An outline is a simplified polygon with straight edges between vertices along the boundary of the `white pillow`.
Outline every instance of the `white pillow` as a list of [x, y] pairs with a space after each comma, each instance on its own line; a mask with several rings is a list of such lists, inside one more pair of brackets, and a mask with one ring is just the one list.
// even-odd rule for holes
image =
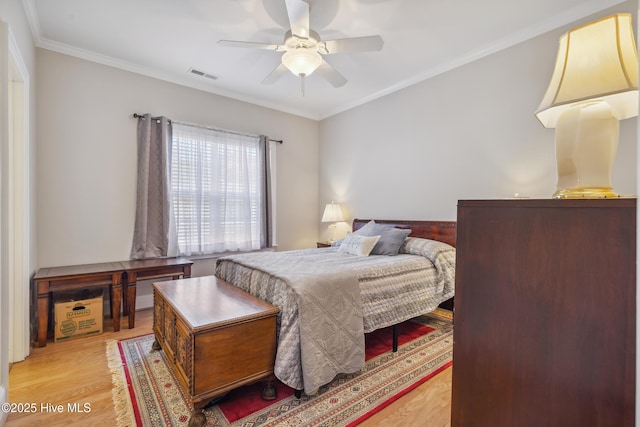
[[363, 236], [354, 234], [350, 234], [344, 238], [340, 246], [338, 251], [348, 253], [353, 255], [362, 256], [368, 256], [371, 252], [373, 248], [380, 238], [380, 236]]

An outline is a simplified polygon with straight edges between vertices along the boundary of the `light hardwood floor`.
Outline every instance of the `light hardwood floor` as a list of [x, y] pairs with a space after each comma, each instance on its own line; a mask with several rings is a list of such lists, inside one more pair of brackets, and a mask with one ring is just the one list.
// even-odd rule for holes
[[[35, 413], [10, 413], [6, 426], [20, 426], [116, 426], [116, 418], [112, 397], [112, 385], [106, 357], [106, 340], [111, 339], [122, 339], [152, 333], [153, 311], [149, 309], [136, 312], [136, 327], [130, 330], [125, 327], [114, 334], [110, 319], [104, 319], [104, 334], [60, 343], [48, 342], [46, 347], [33, 349], [31, 354], [25, 361], [13, 364], [9, 377], [9, 402], [25, 404], [37, 407]], [[361, 424], [366, 427], [395, 425], [410, 426], [443, 427], [450, 426], [451, 367], [390, 405]], [[85, 412], [68, 411], [75, 403], [77, 408], [90, 410]], [[62, 411], [53, 411], [60, 408], [62, 404]]]

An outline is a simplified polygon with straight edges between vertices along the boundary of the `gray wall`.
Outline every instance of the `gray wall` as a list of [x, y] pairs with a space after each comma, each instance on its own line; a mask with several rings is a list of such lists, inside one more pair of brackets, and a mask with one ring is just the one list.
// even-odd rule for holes
[[[275, 139], [283, 139], [284, 143], [277, 146], [276, 188], [277, 238], [278, 249], [282, 250], [315, 246], [317, 235], [318, 167], [318, 122], [154, 79], [42, 49], [37, 49], [38, 116], [37, 167], [37, 250], [39, 267], [125, 260], [129, 258], [134, 223], [136, 180], [136, 120], [131, 117], [134, 112], [166, 116], [175, 120], [255, 134], [265, 134]], [[137, 308], [152, 306], [150, 282], [142, 282], [138, 288]], [[195, 276], [213, 274], [213, 259], [197, 260], [191, 273]]]
[[38, 167], [37, 174], [38, 196], [38, 256], [40, 266], [49, 266], [123, 260], [129, 258], [135, 213], [136, 155], [136, 120], [132, 118], [133, 112], [167, 116], [171, 119], [255, 134], [265, 134], [285, 142], [277, 147], [277, 242], [283, 250], [313, 245], [316, 238], [318, 187], [318, 122], [154, 79], [38, 48]]
[[[37, 253], [39, 266], [61, 265], [126, 259], [129, 255], [135, 203], [135, 120], [131, 119], [132, 112], [149, 112], [179, 120], [252, 133], [265, 133], [286, 142], [278, 147], [277, 190], [277, 236], [280, 249], [306, 248], [328, 237], [326, 225], [319, 222], [324, 204], [333, 200], [342, 204], [348, 221], [355, 217], [406, 219], [455, 219], [458, 199], [512, 197], [516, 192], [526, 196], [548, 198], [555, 189], [556, 172], [553, 129], [544, 129], [533, 115], [546, 89], [554, 63], [559, 35], [575, 26], [596, 17], [589, 17], [319, 122], [184, 87], [45, 50], [37, 50], [37, 130]], [[636, 119], [621, 121], [620, 145], [614, 175], [615, 189], [622, 194], [636, 194]], [[599, 15], [620, 11], [636, 12], [637, 2], [632, 0]], [[209, 274], [212, 266], [199, 263], [193, 274]], [[344, 222], [338, 231], [345, 233], [350, 224]]]
[[[534, 115], [549, 83], [561, 34], [581, 23], [591, 21], [594, 16], [519, 44], [320, 122], [320, 207], [333, 200], [342, 204], [349, 221], [353, 218], [424, 219], [456, 220], [457, 199], [508, 198], [517, 193], [534, 198], [549, 198], [555, 190], [556, 176], [554, 129], [545, 129]], [[615, 191], [625, 195], [636, 195], [636, 146], [637, 122], [635, 118], [621, 121], [618, 155], [613, 177]], [[637, 2], [631, 1], [601, 13], [598, 17], [622, 11], [636, 14]], [[327, 237], [327, 224], [319, 224], [320, 238]], [[350, 224], [346, 223], [339, 228], [345, 233]]]

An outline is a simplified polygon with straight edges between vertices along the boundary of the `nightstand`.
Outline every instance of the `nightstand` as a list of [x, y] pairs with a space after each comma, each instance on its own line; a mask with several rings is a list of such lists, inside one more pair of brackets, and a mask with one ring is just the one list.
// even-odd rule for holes
[[326, 242], [317, 242], [317, 248], [320, 248], [331, 247], [331, 245], [330, 243], [325, 241]]

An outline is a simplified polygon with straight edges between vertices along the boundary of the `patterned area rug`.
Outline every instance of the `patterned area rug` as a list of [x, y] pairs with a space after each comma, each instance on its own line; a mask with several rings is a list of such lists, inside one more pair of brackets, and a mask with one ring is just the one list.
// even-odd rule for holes
[[[354, 374], [340, 375], [312, 396], [303, 395], [299, 400], [293, 396], [293, 390], [282, 384], [277, 385], [278, 399], [267, 403], [260, 398], [261, 383], [239, 388], [205, 409], [208, 426], [354, 426], [451, 365], [453, 340], [451, 313], [443, 310], [438, 311], [400, 324], [399, 352], [391, 352], [391, 328], [383, 329], [366, 335], [367, 359], [364, 369]], [[189, 401], [167, 362], [164, 352], [151, 350], [154, 336], [150, 335], [120, 341], [110, 340], [107, 349], [114, 385], [114, 400], [119, 426], [187, 426], [191, 410]]]

